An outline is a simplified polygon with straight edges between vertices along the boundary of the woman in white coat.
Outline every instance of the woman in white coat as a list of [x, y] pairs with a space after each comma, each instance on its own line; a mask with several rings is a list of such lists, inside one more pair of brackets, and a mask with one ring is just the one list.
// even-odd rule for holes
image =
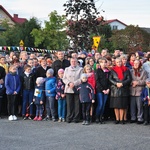
[[66, 118], [68, 123], [72, 122], [73, 120], [75, 123], [79, 122], [80, 116], [80, 104], [79, 97], [78, 93], [74, 92], [77, 90], [75, 90], [75, 86], [78, 86], [81, 82], [80, 77], [83, 72], [83, 68], [79, 67], [77, 61], [77, 59], [75, 58], [71, 58], [70, 62], [70, 66], [66, 68], [64, 74], [63, 81], [65, 84], [66, 101], [67, 105], [67, 114]]

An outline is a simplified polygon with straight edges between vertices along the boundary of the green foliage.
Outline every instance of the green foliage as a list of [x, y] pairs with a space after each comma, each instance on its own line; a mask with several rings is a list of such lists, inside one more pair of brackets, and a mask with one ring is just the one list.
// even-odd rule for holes
[[129, 25], [131, 26], [127, 26], [126, 29], [122, 30], [118, 30], [113, 32], [113, 34], [111, 38], [111, 42], [112, 42], [114, 48], [117, 49], [115, 48], [123, 49], [125, 53], [126, 52], [133, 51], [141, 50], [148, 51], [149, 48], [150, 34], [149, 34], [145, 32], [137, 26]]
[[32, 37], [34, 37], [35, 41], [34, 43], [37, 47], [41, 44], [43, 44], [44, 47], [48, 49], [57, 50], [65, 50], [68, 46], [68, 41], [66, 33], [64, 30], [65, 30], [66, 22], [66, 18], [67, 17], [58, 15], [56, 11], [54, 11], [49, 14], [49, 21], [45, 21], [45, 27], [46, 28], [37, 30], [38, 29], [33, 29], [31, 33]]
[[6, 30], [5, 32], [2, 32], [1, 37], [3, 42], [0, 42], [1, 45], [4, 46], [19, 46], [20, 39], [21, 40], [23, 40], [25, 45], [26, 46], [30, 47], [34, 47], [34, 38], [30, 35], [32, 34], [30, 34], [33, 29], [38, 29], [40, 28], [40, 24], [38, 24], [38, 22], [36, 18], [32, 18], [28, 21], [27, 21], [24, 23], [20, 25], [21, 24], [17, 24], [13, 26], [9, 26], [7, 22], [3, 22], [2, 25]]

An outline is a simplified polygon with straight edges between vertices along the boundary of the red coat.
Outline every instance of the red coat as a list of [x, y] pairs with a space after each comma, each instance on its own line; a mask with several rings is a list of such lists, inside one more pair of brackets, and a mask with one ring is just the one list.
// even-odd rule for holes
[[88, 75], [88, 82], [92, 87], [94, 90], [94, 94], [96, 94], [96, 90], [94, 89], [96, 89], [96, 85], [95, 74], [94, 72], [91, 73], [86, 75]]

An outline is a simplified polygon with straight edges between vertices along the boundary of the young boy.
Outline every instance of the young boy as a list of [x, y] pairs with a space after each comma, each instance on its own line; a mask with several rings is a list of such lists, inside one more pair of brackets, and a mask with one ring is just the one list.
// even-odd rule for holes
[[52, 75], [54, 74], [54, 70], [52, 69], [48, 69], [46, 73], [46, 75], [47, 79], [46, 77], [45, 87], [46, 103], [46, 109], [47, 115], [45, 119], [43, 120], [49, 120], [50, 118], [50, 114], [52, 117], [52, 119], [55, 123], [56, 119], [56, 116], [55, 103], [56, 87], [56, 78]]
[[150, 120], [149, 121], [150, 117], [150, 78], [147, 78], [146, 81], [146, 87], [142, 90], [141, 97], [142, 100], [144, 104], [144, 125], [147, 125], [148, 124]]
[[42, 77], [38, 77], [36, 80], [36, 87], [35, 88], [33, 102], [35, 103], [36, 107], [36, 115], [34, 119], [32, 120], [37, 121], [41, 121], [42, 119], [43, 112], [44, 108], [43, 106], [44, 96], [44, 84], [43, 84], [45, 81], [46, 80]]
[[95, 102], [94, 97], [94, 90], [91, 85], [87, 82], [88, 77], [87, 74], [83, 73], [81, 76], [81, 80], [82, 82], [77, 88], [77, 90], [79, 93], [80, 102], [82, 103], [82, 109], [83, 121], [82, 125], [89, 125], [90, 116], [90, 112], [91, 104]]
[[35, 85], [35, 76], [32, 72], [31, 74], [31, 66], [29, 65], [25, 65], [24, 68], [24, 72], [21, 78], [22, 80], [23, 96], [22, 114], [22, 116], [24, 120], [29, 119], [31, 120], [33, 116], [33, 105], [30, 106], [29, 114], [28, 115], [27, 109], [27, 105], [28, 105], [32, 102], [34, 93]]

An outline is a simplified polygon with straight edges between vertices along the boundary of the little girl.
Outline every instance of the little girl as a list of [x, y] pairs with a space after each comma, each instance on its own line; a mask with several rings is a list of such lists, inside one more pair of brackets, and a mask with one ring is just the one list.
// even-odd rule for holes
[[[96, 83], [94, 69], [93, 71], [91, 67], [88, 63], [87, 65], [85, 65], [84, 69], [84, 73], [88, 74], [87, 75], [87, 81], [92, 87], [94, 91], [94, 94], [96, 94], [95, 87], [96, 89]], [[90, 122], [92, 122], [93, 118], [94, 106], [93, 102], [91, 105], [90, 112]]]
[[59, 69], [58, 72], [58, 76], [56, 86], [56, 100], [58, 100], [58, 115], [59, 119], [58, 122], [62, 122], [61, 121], [65, 122], [66, 110], [66, 103], [64, 91], [65, 85], [62, 80], [64, 74], [64, 70], [63, 69]]
[[37, 121], [41, 121], [42, 119], [43, 112], [44, 106], [43, 108], [44, 94], [44, 84], [43, 84], [45, 81], [46, 80], [42, 77], [38, 77], [36, 80], [36, 87], [35, 88], [33, 102], [35, 103], [36, 107], [36, 115], [34, 119], [32, 120]]
[[11, 65], [9, 69], [9, 73], [6, 75], [5, 79], [5, 83], [6, 91], [8, 102], [8, 113], [9, 115], [8, 120], [13, 121], [13, 120], [17, 120], [17, 118], [15, 114], [16, 110], [15, 111], [16, 106], [16, 102], [17, 96], [20, 90], [21, 86], [20, 78], [19, 77], [16, 73], [17, 69], [16, 66], [12, 65]]

